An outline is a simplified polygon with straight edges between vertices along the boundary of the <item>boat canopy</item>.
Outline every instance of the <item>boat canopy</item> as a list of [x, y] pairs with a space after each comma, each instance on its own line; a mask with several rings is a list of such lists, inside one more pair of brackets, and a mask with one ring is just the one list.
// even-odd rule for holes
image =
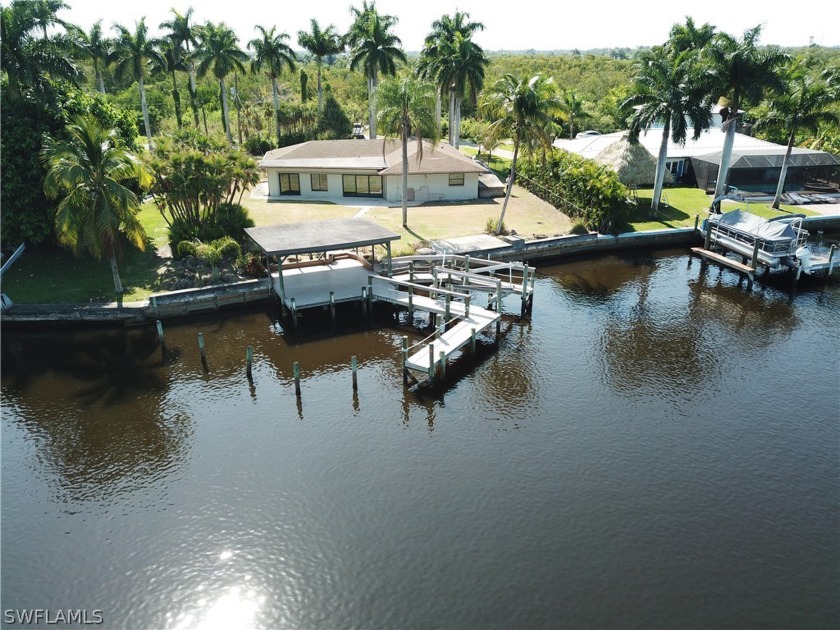
[[794, 228], [788, 221], [769, 221], [740, 209], [737, 209], [720, 215], [715, 222], [753, 235], [766, 241], [787, 241], [797, 239], [797, 234]]

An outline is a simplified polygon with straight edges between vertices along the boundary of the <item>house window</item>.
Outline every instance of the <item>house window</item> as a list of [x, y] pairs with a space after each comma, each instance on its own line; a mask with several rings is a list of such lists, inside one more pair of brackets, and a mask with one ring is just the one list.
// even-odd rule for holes
[[382, 184], [381, 177], [377, 175], [343, 175], [342, 178], [344, 196], [382, 197]]
[[464, 186], [464, 173], [454, 173], [449, 175], [449, 186]]
[[311, 182], [311, 191], [328, 191], [328, 179], [327, 174], [310, 174]]
[[300, 186], [299, 175], [296, 173], [279, 173], [280, 191], [280, 195], [300, 195]]

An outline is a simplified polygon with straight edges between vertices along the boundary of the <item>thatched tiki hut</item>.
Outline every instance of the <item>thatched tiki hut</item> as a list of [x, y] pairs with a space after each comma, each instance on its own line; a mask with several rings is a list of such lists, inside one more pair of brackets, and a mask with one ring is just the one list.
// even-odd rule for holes
[[[620, 139], [606, 147], [594, 158], [596, 162], [608, 166], [617, 172], [620, 182], [629, 187], [648, 186], [654, 185], [656, 170], [656, 160], [641, 143], [631, 143], [626, 134]], [[669, 184], [673, 182], [672, 174], [666, 170], [664, 184]]]

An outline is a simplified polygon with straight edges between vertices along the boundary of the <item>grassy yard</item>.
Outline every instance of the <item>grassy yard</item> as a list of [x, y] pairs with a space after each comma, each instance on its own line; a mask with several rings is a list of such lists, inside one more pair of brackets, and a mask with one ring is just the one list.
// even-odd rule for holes
[[[411, 254], [417, 246], [431, 240], [473, 235], [485, 233], [488, 219], [498, 220], [502, 207], [503, 197], [470, 202], [408, 207], [408, 229], [402, 227], [402, 207], [380, 207], [369, 209], [364, 216], [401, 235], [401, 239], [392, 245], [394, 255]], [[568, 232], [571, 223], [566, 216], [520, 187], [514, 186], [504, 221], [507, 228], [526, 238], [561, 235]]]
[[[713, 198], [698, 188], [665, 188], [659, 208], [659, 217], [651, 217], [650, 208], [652, 189], [643, 189], [638, 191], [639, 207], [631, 216], [628, 230], [636, 232], [672, 228], [693, 227], [696, 215], [700, 215], [701, 220], [705, 217]], [[780, 210], [773, 210], [769, 203], [760, 203], [754, 202], [746, 204], [726, 199], [722, 204], [722, 212], [742, 207], [752, 213], [765, 218], [770, 218], [788, 213], [797, 213], [812, 216], [818, 214], [809, 209], [781, 204]]]
[[[116, 300], [108, 261], [76, 256], [59, 249], [28, 249], [3, 278], [3, 291], [17, 303], [83, 303]], [[429, 241], [484, 233], [489, 219], [498, 220], [504, 198], [472, 202], [409, 207], [409, 229], [401, 227], [401, 207], [371, 207], [364, 216], [400, 234], [401, 239], [392, 245], [394, 255], [413, 253], [416, 247]], [[140, 301], [161, 290], [158, 270], [167, 262], [156, 250], [167, 245], [167, 224], [153, 203], [148, 202], [141, 207], [140, 218], [149, 237], [147, 249], [141, 252], [127, 245], [118, 266], [125, 289], [124, 301]], [[639, 231], [693, 226], [695, 215], [705, 216], [712, 197], [695, 188], [670, 188], [665, 191], [658, 218], [650, 218], [650, 190], [639, 190], [639, 208], [631, 218], [627, 231]], [[523, 237], [552, 236], [568, 233], [572, 223], [567, 217], [519, 186], [515, 185], [505, 218], [505, 226]], [[257, 225], [265, 225], [354, 216], [360, 208], [327, 203], [291, 202], [270, 203], [260, 199], [251, 199], [246, 195], [242, 201]], [[494, 156], [491, 166], [503, 180], [509, 172], [510, 161]], [[763, 217], [777, 216], [780, 212], [771, 210], [767, 204], [749, 203], [748, 210]], [[794, 212], [812, 215], [813, 211], [798, 207], [782, 206], [782, 212]], [[461, 147], [465, 154], [475, 153], [475, 148]], [[723, 210], [736, 206], [734, 202], [726, 201]]]

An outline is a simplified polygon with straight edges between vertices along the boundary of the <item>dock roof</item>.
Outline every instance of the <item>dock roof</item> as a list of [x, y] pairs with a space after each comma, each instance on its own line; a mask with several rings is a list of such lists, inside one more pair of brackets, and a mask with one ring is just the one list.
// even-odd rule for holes
[[294, 254], [324, 252], [386, 243], [400, 239], [399, 235], [369, 220], [361, 218], [339, 218], [328, 220], [283, 224], [251, 228], [246, 228], [245, 232], [266, 254], [274, 256], [286, 256]]

